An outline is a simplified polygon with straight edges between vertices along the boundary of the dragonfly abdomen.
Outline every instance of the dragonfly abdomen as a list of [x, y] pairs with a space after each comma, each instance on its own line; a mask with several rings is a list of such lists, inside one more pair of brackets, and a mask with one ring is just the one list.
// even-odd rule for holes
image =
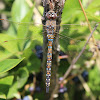
[[48, 41], [48, 47], [47, 58], [47, 62], [46, 75], [46, 92], [50, 91], [49, 90], [50, 82], [51, 72], [52, 60], [52, 42], [54, 41], [49, 41], [49, 38]]

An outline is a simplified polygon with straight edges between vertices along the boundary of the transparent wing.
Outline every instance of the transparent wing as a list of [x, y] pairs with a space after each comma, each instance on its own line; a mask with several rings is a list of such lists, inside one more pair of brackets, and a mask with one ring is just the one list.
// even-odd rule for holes
[[[1, 19], [0, 32], [1, 30], [0, 39], [1, 53], [3, 56], [1, 56], [6, 58], [6, 55], [5, 56], [3, 54], [7, 54], [2, 52], [5, 52], [7, 52], [9, 56], [7, 56], [8, 58], [11, 54], [12, 55], [20, 57], [21, 55], [25, 56], [30, 52], [31, 52], [30, 55], [34, 49], [36, 45], [43, 45], [43, 25], [37, 23], [35, 24], [32, 22], [24, 22], [22, 21], [20, 22], [9, 20], [3, 18]], [[59, 38], [60, 50], [61, 50], [67, 54], [68, 54], [71, 62], [72, 58], [76, 57], [77, 55], [81, 50], [85, 43], [87, 39], [89, 34], [90, 34], [90, 29], [89, 31], [88, 25], [86, 21], [80, 6], [78, 2], [73, 3], [73, 4], [68, 1], [67, 1], [64, 8], [62, 15], [62, 20], [59, 36], [60, 40]], [[95, 25], [99, 20], [97, 19], [100, 17], [94, 15], [93, 13], [87, 13], [90, 23], [90, 24], [92, 28], [93, 29]], [[94, 36], [96, 40], [96, 41], [100, 39], [99, 33], [100, 31], [100, 25], [94, 33]], [[91, 51], [90, 45], [92, 48], [92, 43], [90, 43], [90, 44], [87, 48], [86, 53]], [[26, 52], [27, 50], [27, 54], [23, 55], [24, 50]], [[96, 7], [94, 8], [95, 12], [97, 9], [95, 9]], [[21, 17], [19, 16], [15, 16], [19, 18]], [[91, 10], [90, 10], [91, 12], [93, 11]], [[11, 15], [14, 16], [16, 15]], [[67, 14], [66, 12], [67, 10]], [[86, 54], [85, 56], [87, 56]]]
[[[29, 50], [32, 52], [34, 49], [36, 45], [43, 45], [43, 26], [41, 25], [37, 26], [32, 23], [27, 22], [21, 23], [11, 21], [2, 19], [4, 20], [1, 21], [8, 22], [10, 24], [8, 29], [5, 31], [2, 26], [1, 31], [0, 37], [3, 37], [0, 40], [1, 51], [7, 52], [9, 56], [8, 57], [13, 55], [15, 56], [19, 56], [23, 54], [24, 50], [30, 49]], [[70, 56], [70, 60], [72, 60], [73, 56], [73, 54], [75, 58], [80, 51], [84, 45], [90, 33], [88, 28], [87, 24], [62, 24], [61, 26], [60, 33], [55, 33], [58, 34], [59, 34], [60, 47], [60, 51], [61, 50]], [[90, 53], [91, 50], [88, 49], [90, 49], [88, 45], [87, 48], [86, 53]], [[98, 30], [94, 33], [98, 33], [99, 32]], [[3, 57], [5, 57], [4, 55]], [[95, 24], [94, 25], [95, 27]]]
[[[24, 61], [19, 65], [18, 64], [18, 68], [26, 67], [29, 71], [30, 72], [40, 72], [41, 60], [38, 60], [43, 58], [43, 52], [41, 48], [43, 45], [43, 25], [39, 24], [34, 24], [34, 23], [37, 18], [38, 21], [38, 17], [32, 20], [29, 12], [30, 10], [30, 9], [27, 4], [23, 3], [16, 3], [19, 1], [25, 1], [26, 3], [26, 0], [12, 0], [14, 1], [13, 6], [9, 5], [9, 7], [7, 6], [5, 10], [0, 12], [0, 17], [4, 14], [9, 20], [6, 19], [2, 17], [0, 21], [0, 61], [2, 61], [8, 58], [12, 58], [16, 59], [17, 58], [21, 58], [25, 57]], [[61, 26], [59, 34], [59, 57], [60, 61], [59, 66], [60, 64], [58, 71], [59, 77], [64, 75], [65, 71], [67, 70], [73, 59], [77, 57], [79, 53], [82, 49], [86, 42], [90, 33], [87, 22], [86, 21], [83, 13], [79, 4], [78, 0], [66, 0], [62, 14], [61, 25]], [[76, 73], [81, 71], [82, 70], [77, 70], [78, 68], [81, 69], [83, 68], [83, 70], [91, 67], [95, 66], [95, 61], [92, 61], [93, 58], [94, 60], [97, 54], [96, 49], [97, 46], [100, 50], [100, 24], [94, 33], [93, 33], [95, 40], [97, 43], [97, 45], [94, 45], [92, 38], [89, 42], [84, 52], [77, 62], [74, 66], [74, 71], [70, 74]], [[98, 1], [96, 0], [91, 0], [91, 2], [82, 0], [83, 6], [87, 15], [92, 31], [96, 23], [100, 22], [100, 4], [96, 2]], [[28, 21], [24, 21], [28, 19], [31, 19], [31, 23]], [[33, 10], [31, 10], [31, 13], [32, 13], [34, 18], [35, 14], [33, 14]], [[37, 6], [36, 9], [38, 9], [38, 13], [40, 11]], [[36, 47], [38, 47], [39, 51], [36, 50]], [[15, 74], [13, 73], [9, 73], [9, 75], [11, 74]], [[42, 75], [39, 76], [42, 77]], [[8, 8], [11, 7], [10, 9]], [[47, 66], [42, 66], [45, 67]]]

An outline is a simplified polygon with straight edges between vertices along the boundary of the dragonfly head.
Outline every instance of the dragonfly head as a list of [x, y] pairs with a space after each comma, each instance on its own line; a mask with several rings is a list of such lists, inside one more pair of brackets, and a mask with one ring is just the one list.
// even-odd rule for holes
[[48, 11], [46, 15], [47, 19], [56, 19], [57, 18], [57, 14], [53, 11], [52, 10]]

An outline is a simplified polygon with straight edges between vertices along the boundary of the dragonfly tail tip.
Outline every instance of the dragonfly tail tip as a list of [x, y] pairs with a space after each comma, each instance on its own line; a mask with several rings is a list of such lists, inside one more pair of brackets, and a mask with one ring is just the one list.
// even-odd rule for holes
[[46, 93], [49, 93], [49, 87], [46, 87]]

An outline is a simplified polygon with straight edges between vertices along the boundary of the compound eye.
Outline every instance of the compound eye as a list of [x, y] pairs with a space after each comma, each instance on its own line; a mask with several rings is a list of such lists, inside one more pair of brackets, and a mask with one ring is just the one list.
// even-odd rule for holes
[[51, 14], [54, 15], [54, 13]]

